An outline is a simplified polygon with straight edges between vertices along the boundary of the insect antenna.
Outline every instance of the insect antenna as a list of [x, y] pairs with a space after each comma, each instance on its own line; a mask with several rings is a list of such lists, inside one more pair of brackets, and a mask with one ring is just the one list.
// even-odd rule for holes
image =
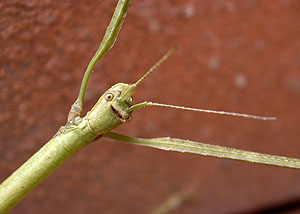
[[155, 65], [151, 67], [147, 73], [139, 79], [136, 83], [132, 84], [122, 93], [122, 97], [121, 100], [127, 100], [134, 92], [137, 86], [145, 79], [155, 70], [159, 67], [159, 65], [167, 59], [177, 48], [177, 46], [175, 46], [167, 52]]
[[260, 120], [275, 120], [278, 118], [274, 117], [269, 117], [259, 116], [247, 114], [230, 112], [220, 111], [211, 110], [194, 108], [179, 106], [172, 105], [166, 104], [157, 103], [146, 101], [145, 102], [136, 104], [130, 107], [129, 110], [131, 112], [138, 109], [149, 106], [157, 106], [162, 107], [173, 108], [177, 109], [193, 111], [209, 113], [234, 116], [249, 118]]
[[170, 55], [174, 53], [174, 52], [177, 48], [176, 44], [175, 46], [166, 53], [155, 65], [151, 67], [147, 73], [142, 77], [134, 84], [136, 88], [144, 79], [145, 79], [155, 70], [160, 66], [160, 64], [164, 62]]
[[[276, 118], [274, 117], [269, 117], [259, 116], [247, 114], [231, 112], [219, 111], [203, 109], [194, 108], [165, 104], [157, 103], [146, 101], [145, 102], [136, 104], [132, 106], [129, 108], [129, 112], [133, 112], [133, 111], [144, 107], [151, 106], [155, 106], [171, 108], [193, 111], [209, 113], [234, 116], [249, 118], [260, 120], [276, 120]], [[128, 89], [128, 93], [133, 90], [144, 80], [155, 70], [159, 67], [159, 65], [167, 59], [177, 48], [177, 46], [175, 46], [167, 52], [155, 65], [151, 67], [147, 73], [139, 79], [136, 83], [131, 85]]]

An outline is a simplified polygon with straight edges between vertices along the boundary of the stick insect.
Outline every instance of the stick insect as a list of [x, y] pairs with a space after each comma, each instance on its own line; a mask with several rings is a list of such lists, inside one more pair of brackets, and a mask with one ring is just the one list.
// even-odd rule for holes
[[112, 132], [110, 131], [122, 124], [131, 120], [131, 116], [134, 111], [148, 106], [156, 106], [227, 115], [237, 116], [255, 119], [266, 120], [274, 120], [275, 118], [228, 112], [199, 109], [149, 102], [134, 104], [132, 98], [137, 87], [165, 60], [176, 50], [172, 49], [157, 62], [143, 77], [133, 84], [118, 83], [106, 91], [99, 99], [93, 108], [84, 117], [80, 117], [82, 104], [88, 78], [94, 66], [97, 62], [113, 45], [121, 28], [123, 22], [130, 4], [130, 0], [120, 0], [117, 6], [111, 22], [107, 29], [104, 39], [95, 55], [91, 61], [84, 76], [79, 96], [70, 111], [67, 124], [61, 128], [50, 141], [46, 144], [19, 168], [0, 185], [0, 213], [6, 213], [10, 210], [59, 166], [76, 152], [91, 142], [98, 137], [107, 137], [129, 143], [147, 146], [165, 150], [174, 151], [185, 152], [222, 158], [232, 159], [277, 166], [300, 169], [300, 159], [277, 156], [251, 152], [218, 146], [198, 143], [186, 140], [170, 138], [158, 138], [146, 139], [130, 137]]

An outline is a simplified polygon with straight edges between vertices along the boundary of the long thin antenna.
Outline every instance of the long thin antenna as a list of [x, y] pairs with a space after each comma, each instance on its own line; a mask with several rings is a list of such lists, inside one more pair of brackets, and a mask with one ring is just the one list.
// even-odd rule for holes
[[176, 44], [175, 46], [166, 53], [155, 65], [151, 67], [149, 71], [134, 84], [136, 88], [136, 86], [137, 86], [145, 79], [155, 70], [159, 67], [159, 65], [167, 59], [177, 48]]
[[157, 106], [171, 108], [186, 110], [193, 111], [209, 113], [234, 116], [249, 118], [261, 120], [275, 120], [278, 118], [274, 117], [268, 117], [258, 116], [247, 114], [238, 113], [221, 111], [210, 110], [193, 108], [187, 107], [170, 105], [166, 104], [155, 103], [146, 101], [142, 103], [136, 104], [130, 107], [129, 110], [131, 112], [140, 108], [142, 108], [148, 106]]
[[177, 48], [177, 46], [175, 46], [167, 52], [155, 65], [151, 67], [149, 71], [135, 83], [130, 85], [127, 89], [123, 91], [121, 100], [125, 100], [134, 93], [135, 88], [145, 79], [156, 69], [158, 68], [161, 63], [165, 61]]

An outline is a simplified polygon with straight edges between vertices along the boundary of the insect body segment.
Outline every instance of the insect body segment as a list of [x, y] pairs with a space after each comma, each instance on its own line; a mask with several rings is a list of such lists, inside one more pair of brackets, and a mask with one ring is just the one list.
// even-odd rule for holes
[[93, 108], [87, 113], [86, 117], [88, 121], [90, 126], [94, 133], [101, 134], [105, 133], [115, 128], [123, 123], [131, 120], [131, 113], [129, 109], [133, 104], [132, 100], [132, 96], [134, 92], [134, 90], [129, 91], [132, 93], [126, 93], [126, 96], [124, 96], [124, 92], [128, 90], [131, 86], [131, 85], [123, 83], [118, 83], [113, 86], [104, 93], [99, 99]]

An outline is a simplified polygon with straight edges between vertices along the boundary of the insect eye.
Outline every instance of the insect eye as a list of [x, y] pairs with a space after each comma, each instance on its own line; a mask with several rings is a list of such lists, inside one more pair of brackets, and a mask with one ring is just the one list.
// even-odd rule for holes
[[105, 96], [105, 98], [107, 101], [111, 101], [114, 97], [115, 96], [111, 93], [107, 93]]
[[133, 104], [133, 97], [129, 97], [128, 101], [127, 101], [130, 105]]

